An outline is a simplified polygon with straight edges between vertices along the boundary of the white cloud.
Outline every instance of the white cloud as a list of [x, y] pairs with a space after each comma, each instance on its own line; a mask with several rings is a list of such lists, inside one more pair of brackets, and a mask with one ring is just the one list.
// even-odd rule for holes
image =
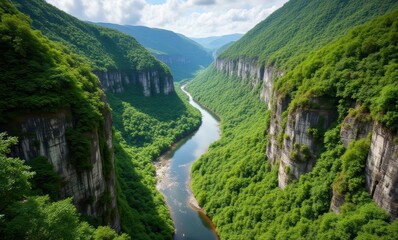
[[249, 0], [245, 1], [239, 0], [167, 0], [163, 3], [159, 4], [150, 4], [144, 0], [48, 0], [46, 1], [69, 13], [81, 19], [96, 22], [107, 22], [130, 25], [140, 25], [168, 29], [192, 37], [199, 37], [221, 35], [236, 33], [245, 33], [275, 10], [283, 5], [288, 0]]

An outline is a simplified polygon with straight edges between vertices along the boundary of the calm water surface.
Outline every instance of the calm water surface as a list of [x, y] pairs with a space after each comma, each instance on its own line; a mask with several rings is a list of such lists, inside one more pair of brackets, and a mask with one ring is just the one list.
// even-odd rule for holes
[[212, 223], [198, 208], [196, 201], [193, 196], [189, 187], [190, 179], [190, 170], [192, 163], [208, 150], [209, 145], [220, 138], [219, 122], [214, 117], [195, 102], [189, 94], [183, 89], [184, 92], [188, 94], [191, 104], [201, 112], [202, 116], [202, 124], [198, 130], [191, 136], [182, 141], [172, 150], [162, 156], [160, 160], [156, 165], [158, 182], [157, 187], [164, 195], [171, 211], [171, 215], [174, 222], [176, 232], [174, 238], [177, 240], [183, 239], [196, 240], [207, 240], [218, 239]]

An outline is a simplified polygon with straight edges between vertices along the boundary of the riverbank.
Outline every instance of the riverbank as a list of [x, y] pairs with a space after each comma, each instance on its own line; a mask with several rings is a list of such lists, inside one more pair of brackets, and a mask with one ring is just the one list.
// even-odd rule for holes
[[189, 238], [200, 239], [219, 239], [215, 226], [201, 208], [194, 197], [190, 188], [190, 170], [192, 163], [198, 159], [203, 153], [207, 152], [209, 145], [220, 138], [220, 134], [219, 123], [215, 116], [209, 113], [197, 103], [193, 101], [192, 97], [182, 88], [182, 89], [189, 97], [190, 104], [199, 110], [202, 114], [202, 124], [196, 132], [175, 144], [172, 149], [163, 154], [155, 164], [156, 168], [157, 188], [164, 196], [169, 207], [176, 231], [174, 239], [185, 239]]

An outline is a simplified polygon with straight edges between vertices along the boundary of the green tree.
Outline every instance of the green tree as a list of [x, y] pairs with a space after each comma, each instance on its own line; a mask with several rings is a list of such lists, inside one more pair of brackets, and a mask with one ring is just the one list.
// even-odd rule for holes
[[13, 202], [20, 200], [27, 195], [29, 191], [31, 186], [29, 182], [33, 175], [33, 173], [29, 171], [30, 168], [28, 166], [24, 165], [23, 161], [17, 158], [7, 157], [10, 152], [10, 146], [17, 143], [17, 137], [7, 137], [7, 133], [0, 133], [0, 215], [6, 207]]
[[32, 185], [32, 189], [36, 195], [43, 195], [48, 194], [52, 200], [58, 200], [60, 196], [61, 182], [60, 176], [55, 172], [52, 165], [48, 161], [46, 157], [41, 156], [33, 159], [27, 163], [31, 167], [31, 171], [36, 173], [31, 180]]

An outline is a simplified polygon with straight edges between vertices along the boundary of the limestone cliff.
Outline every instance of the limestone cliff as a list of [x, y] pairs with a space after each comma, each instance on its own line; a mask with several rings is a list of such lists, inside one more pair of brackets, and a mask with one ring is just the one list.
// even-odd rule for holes
[[[327, 99], [312, 99], [311, 101], [316, 107], [305, 109], [297, 109], [287, 115], [286, 123], [284, 123], [281, 115], [274, 117], [275, 121], [271, 121], [270, 129], [274, 129], [270, 137], [270, 141], [268, 149], [272, 149], [268, 155], [270, 162], [275, 162], [279, 159], [274, 158], [280, 156], [280, 160], [278, 178], [278, 183], [279, 187], [283, 188], [292, 180], [298, 180], [301, 175], [312, 170], [322, 147], [321, 134], [337, 119], [337, 111], [333, 106], [329, 104]], [[279, 134], [277, 136], [275, 129], [278, 129]], [[281, 112], [277, 110], [275, 115]], [[278, 121], [275, 119], [282, 119]], [[283, 108], [283, 106], [277, 108]], [[278, 141], [280, 143], [278, 147]]]
[[[291, 98], [278, 96], [273, 90], [273, 84], [277, 78], [283, 76], [283, 72], [271, 66], [259, 66], [256, 60], [241, 58], [233, 60], [219, 59], [214, 63], [217, 70], [229, 76], [237, 77], [244, 83], [248, 84], [254, 88], [262, 83], [260, 97], [271, 110], [271, 117], [270, 126], [268, 130], [269, 136], [266, 152], [267, 159], [273, 165], [279, 163], [278, 184], [281, 189], [292, 180], [297, 180], [303, 174], [311, 171], [321, 150], [323, 141], [323, 133], [337, 118], [337, 105], [333, 99], [319, 98], [311, 99], [309, 108], [303, 109], [297, 109], [293, 112], [287, 113]], [[367, 115], [354, 117], [349, 114], [343, 121], [340, 134], [342, 142], [346, 148], [351, 141], [366, 137], [371, 133], [372, 141], [366, 165], [366, 188], [378, 205], [386, 210], [394, 220], [398, 215], [398, 140], [398, 136], [378, 123], [373, 123]], [[339, 195], [334, 190], [330, 208], [336, 212], [340, 212], [340, 207], [344, 202], [344, 196]]]
[[259, 86], [257, 85], [262, 84], [260, 97], [268, 106], [270, 108], [273, 83], [275, 79], [283, 75], [283, 71], [281, 71], [272, 66], [259, 65], [255, 59], [250, 59], [240, 58], [236, 60], [229, 60], [218, 58], [215, 62], [215, 66], [217, 70], [226, 74], [229, 76], [236, 76], [240, 78], [244, 82], [251, 85], [253, 88]]
[[[29, 161], [39, 156], [43, 156], [47, 158], [61, 178], [62, 182], [61, 194], [61, 198], [73, 197], [73, 201], [80, 213], [100, 218], [103, 223], [111, 225], [116, 230], [120, 230], [120, 219], [117, 208], [117, 202], [112, 137], [112, 122], [109, 110], [103, 110], [104, 120], [105, 118], [103, 129], [95, 129], [84, 134], [90, 139], [90, 159], [91, 167], [88, 169], [80, 169], [76, 167], [71, 156], [70, 144], [67, 138], [67, 130], [73, 128], [74, 118], [69, 108], [55, 112], [46, 112], [22, 113], [16, 117], [13, 122], [0, 127], [0, 131], [7, 131], [10, 135], [19, 136], [19, 144], [12, 149], [12, 154], [25, 160]], [[107, 156], [104, 156], [104, 148], [107, 148]], [[100, 145], [105, 143], [105, 147]]]
[[376, 122], [373, 126], [371, 144], [366, 166], [366, 188], [376, 203], [387, 211], [391, 215], [392, 219], [398, 218], [398, 138], [398, 134], [392, 132], [380, 124]]
[[100, 80], [102, 88], [106, 91], [114, 93], [121, 93], [125, 91], [125, 86], [129, 84], [134, 84], [142, 88], [142, 92], [144, 96], [151, 96], [159, 94], [167, 95], [175, 91], [174, 90], [173, 79], [171, 75], [167, 75], [161, 74], [158, 70], [154, 70], [135, 73], [134, 71], [129, 72], [114, 70], [116, 71], [109, 71], [105, 72], [101, 71], [94, 71], [94, 72]]

